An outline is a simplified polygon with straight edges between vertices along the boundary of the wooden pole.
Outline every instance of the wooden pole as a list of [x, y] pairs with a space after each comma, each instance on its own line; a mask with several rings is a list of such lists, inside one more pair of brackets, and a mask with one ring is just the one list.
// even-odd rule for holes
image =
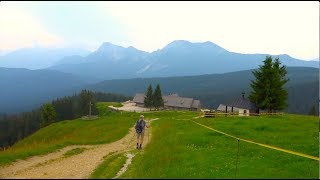
[[89, 117], [91, 117], [91, 100], [89, 103]]
[[[226, 104], [226, 109], [225, 113], [227, 113], [227, 106]], [[225, 118], [227, 115], [228, 114], [225, 114]]]
[[239, 152], [239, 144], [240, 140], [238, 138], [238, 147], [237, 156], [236, 165], [235, 178], [236, 180], [238, 166]]

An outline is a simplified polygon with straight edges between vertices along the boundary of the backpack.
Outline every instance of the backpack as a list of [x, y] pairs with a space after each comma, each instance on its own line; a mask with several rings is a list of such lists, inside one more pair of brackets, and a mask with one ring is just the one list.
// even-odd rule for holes
[[136, 123], [135, 128], [137, 133], [140, 134], [142, 131], [143, 130], [142, 123], [139, 119]]

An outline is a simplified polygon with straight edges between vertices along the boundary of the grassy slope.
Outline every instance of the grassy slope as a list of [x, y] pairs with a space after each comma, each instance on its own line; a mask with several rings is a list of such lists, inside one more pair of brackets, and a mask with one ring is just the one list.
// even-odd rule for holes
[[106, 179], [110, 179], [116, 176], [118, 172], [126, 162], [127, 158], [124, 153], [120, 154], [111, 154], [107, 156], [104, 158], [104, 162], [99, 165], [95, 170], [90, 177], [90, 179], [99, 179], [101, 178]]
[[[134, 158], [128, 170], [121, 178], [234, 178], [235, 174], [237, 149], [238, 145], [236, 140], [209, 130], [189, 121], [188, 121], [199, 114], [194, 112], [170, 111], [166, 112], [144, 112], [145, 119], [160, 118], [152, 123], [152, 139], [149, 145], [145, 148], [143, 153], [138, 153]], [[53, 124], [39, 131], [16, 144], [8, 151], [0, 153], [0, 164], [7, 164], [19, 158], [24, 158], [34, 155], [44, 154], [70, 144], [95, 144], [112, 142], [128, 134], [129, 127], [133, 125], [140, 114], [134, 113], [120, 113], [107, 111], [106, 107], [111, 103], [99, 103], [100, 115], [98, 120], [68, 120]], [[318, 124], [319, 118], [315, 117], [295, 115], [284, 115], [286, 116], [260, 117], [239, 117], [201, 118], [196, 121], [239, 137], [315, 156], [319, 155], [318, 144], [319, 140], [318, 133]], [[319, 170], [317, 161], [311, 160], [246, 143], [240, 142], [239, 160], [237, 178], [318, 178]], [[112, 177], [122, 165], [124, 158], [103, 163], [100, 167], [108, 167], [113, 169]], [[101, 169], [93, 176], [104, 178], [109, 172]]]
[[[157, 113], [151, 114], [161, 118], [161, 120], [153, 122], [153, 138], [143, 154], [138, 154], [133, 160], [132, 164], [127, 171], [121, 178], [234, 178], [236, 170], [237, 141], [233, 139], [209, 130], [202, 127], [189, 121], [183, 121], [197, 115], [198, 114], [186, 113]], [[203, 123], [234, 135], [264, 143], [316, 156], [318, 155], [318, 118], [314, 117], [290, 115], [271, 117], [272, 118], [262, 117], [224, 118], [198, 119], [197, 121]], [[318, 162], [317, 161], [261, 147], [256, 145], [240, 142], [239, 160], [237, 178], [318, 178], [319, 172]]]
[[5, 152], [0, 152], [0, 165], [8, 164], [18, 159], [24, 159], [31, 156], [45, 154], [66, 146], [73, 144], [97, 144], [113, 142], [125, 136], [128, 132], [129, 127], [133, 126], [139, 115], [134, 113], [122, 113], [112, 112], [107, 110], [107, 105], [116, 105], [119, 103], [99, 103], [98, 107], [100, 114], [98, 119], [90, 120], [84, 120], [80, 119], [72, 120], [67, 120], [51, 124], [51, 125], [40, 130], [17, 143]]

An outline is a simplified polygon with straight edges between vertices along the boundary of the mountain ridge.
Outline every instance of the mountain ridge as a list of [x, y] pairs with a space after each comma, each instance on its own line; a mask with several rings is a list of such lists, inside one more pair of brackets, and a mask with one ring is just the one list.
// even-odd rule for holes
[[[79, 75], [80, 74], [101, 79], [117, 79], [141, 77], [166, 77], [186, 75], [195, 75], [231, 72], [256, 68], [259, 66], [268, 54], [243, 54], [229, 51], [210, 41], [193, 43], [185, 40], [175, 40], [168, 44], [164, 47], [150, 53], [131, 47], [124, 47], [107, 42], [105, 42], [95, 51], [84, 57], [83, 63], [75, 63], [65, 64], [64, 66], [58, 65], [51, 66], [47, 69], [55, 69], [64, 72], [68, 72]], [[281, 54], [279, 55], [270, 55], [273, 57], [279, 57], [282, 63], [287, 66], [312, 67], [319, 67], [319, 63], [314, 61], [305, 61], [293, 58], [287, 54]], [[81, 61], [80, 57], [79, 60], [75, 59], [73, 61]]]

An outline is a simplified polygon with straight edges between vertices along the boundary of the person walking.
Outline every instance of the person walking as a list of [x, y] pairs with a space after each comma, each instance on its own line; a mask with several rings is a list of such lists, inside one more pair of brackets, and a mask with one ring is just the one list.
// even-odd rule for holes
[[[143, 115], [140, 115], [140, 119], [137, 121], [135, 126], [137, 138], [137, 147], [135, 148], [140, 149], [142, 148], [142, 145], [144, 137], [145, 131], [145, 127], [149, 128], [149, 126], [147, 125]], [[140, 145], [138, 144], [140, 143]], [[139, 141], [140, 139], [140, 142]]]

